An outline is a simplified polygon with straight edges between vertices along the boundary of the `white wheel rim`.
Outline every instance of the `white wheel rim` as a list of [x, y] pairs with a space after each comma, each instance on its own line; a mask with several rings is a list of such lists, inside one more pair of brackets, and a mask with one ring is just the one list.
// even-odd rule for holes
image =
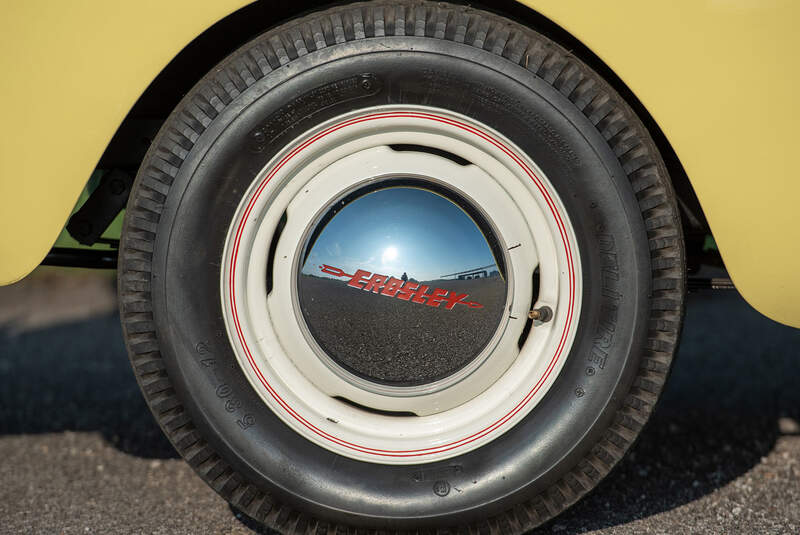
[[[574, 339], [582, 292], [581, 266], [574, 231], [562, 203], [547, 178], [525, 154], [497, 132], [464, 116], [429, 107], [385, 106], [338, 117], [301, 136], [274, 157], [257, 176], [236, 210], [224, 249], [221, 288], [224, 317], [234, 353], [249, 382], [272, 411], [299, 434], [322, 447], [348, 457], [383, 464], [415, 464], [446, 459], [478, 448], [509, 430], [539, 403], [559, 374]], [[494, 224], [506, 247], [509, 264], [509, 315], [481, 359], [447, 384], [406, 391], [360, 388], [321, 359], [296, 310], [295, 274], [298, 244], [319, 209], [343, 192], [389, 172], [434, 178], [472, 199]], [[539, 295], [535, 307], [548, 306], [553, 312], [552, 321], [535, 324], [521, 349], [516, 347], [529, 313], [532, 285], [530, 275], [536, 265], [540, 272]], [[423, 145], [449, 152], [473, 163], [456, 171], [449, 159], [425, 153], [397, 153], [387, 146], [399, 144]], [[266, 293], [267, 251], [283, 212], [289, 214], [278, 244], [272, 269], [273, 292]], [[414, 412], [417, 416], [391, 416], [366, 412], [339, 400], [336, 395], [382, 410]]]

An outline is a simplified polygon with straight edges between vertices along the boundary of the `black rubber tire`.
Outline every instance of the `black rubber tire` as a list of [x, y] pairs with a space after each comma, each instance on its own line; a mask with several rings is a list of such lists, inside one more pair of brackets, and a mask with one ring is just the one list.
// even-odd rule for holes
[[[210, 486], [246, 514], [284, 533], [332, 533], [343, 528], [364, 527], [388, 531], [475, 531], [521, 533], [553, 517], [598, 484], [629, 448], [646, 423], [666, 379], [679, 337], [685, 286], [685, 260], [678, 209], [667, 171], [647, 130], [618, 94], [592, 70], [549, 39], [512, 21], [485, 12], [448, 4], [401, 0], [347, 5], [310, 15], [266, 32], [231, 55], [194, 87], [166, 121], [140, 168], [127, 208], [119, 258], [119, 295], [124, 334], [135, 373], [152, 412], [178, 451]], [[312, 444], [283, 424], [261, 401], [239, 367], [225, 332], [220, 303], [220, 264], [224, 242], [235, 209], [256, 174], [282, 146], [321, 121], [355, 109], [389, 103], [428, 104], [468, 115], [504, 133], [538, 163], [559, 193], [576, 231], [584, 275], [584, 294], [578, 334], [556, 384], [524, 420], [486, 446], [446, 461], [416, 466], [376, 465], [345, 458]], [[446, 481], [450, 493], [433, 492], [437, 481]], [[368, 87], [356, 82], [370, 76]]]

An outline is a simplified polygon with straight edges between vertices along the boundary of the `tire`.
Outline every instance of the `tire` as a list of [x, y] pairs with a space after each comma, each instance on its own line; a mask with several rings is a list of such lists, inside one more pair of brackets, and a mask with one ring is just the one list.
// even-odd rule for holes
[[[128, 203], [120, 248], [119, 295], [124, 336], [137, 380], [156, 419], [179, 453], [210, 486], [239, 510], [281, 533], [333, 532], [343, 529], [524, 532], [554, 517], [597, 485], [624, 455], [646, 423], [665, 383], [679, 338], [685, 287], [685, 257], [676, 199], [665, 166], [646, 128], [610, 85], [556, 43], [519, 24], [487, 12], [447, 4], [401, 0], [346, 5], [315, 13], [268, 31], [233, 53], [195, 86], [165, 122], [141, 166]], [[285, 151], [332, 124], [349, 125], [368, 114], [386, 116], [414, 115], [415, 122], [440, 117], [445, 129], [480, 124], [480, 138], [512, 147], [539, 174], [563, 213], [578, 276], [559, 275], [558, 283], [574, 288], [574, 318], [556, 307], [552, 323], [567, 321], [548, 382], [504, 428], [467, 447], [458, 441], [453, 452], [421, 447], [431, 457], [377, 458], [377, 451], [419, 451], [412, 448], [346, 450], [348, 441], [326, 442], [329, 432], [315, 434], [289, 418], [262, 387], [242, 355], [243, 339], [232, 334], [230, 294], [236, 283], [229, 262], [235, 226], [265, 173]], [[269, 252], [266, 291], [290, 294], [278, 281], [276, 246]], [[518, 345], [523, 352], [526, 339], [550, 328], [540, 321], [528, 323]], [[266, 222], [284, 190], [277, 189], [262, 213]], [[440, 165], [461, 165], [456, 148], [450, 164], [421, 149]], [[479, 208], [489, 210], [490, 198], [473, 198]], [[404, 410], [390, 398], [380, 410]], [[272, 321], [296, 322], [289, 313]], [[556, 262], [568, 254], [558, 249]], [[371, 131], [357, 130], [366, 140]]]

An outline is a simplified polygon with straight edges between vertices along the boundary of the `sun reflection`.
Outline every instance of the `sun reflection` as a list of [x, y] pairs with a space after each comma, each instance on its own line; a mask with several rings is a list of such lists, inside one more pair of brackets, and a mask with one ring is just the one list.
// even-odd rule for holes
[[397, 259], [398, 255], [398, 249], [394, 246], [390, 246], [383, 250], [382, 257], [382, 264], [392, 263], [391, 262]]

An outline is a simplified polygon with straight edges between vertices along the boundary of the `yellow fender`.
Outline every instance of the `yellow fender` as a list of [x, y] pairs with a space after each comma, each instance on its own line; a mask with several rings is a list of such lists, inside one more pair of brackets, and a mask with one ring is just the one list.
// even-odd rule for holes
[[796, 56], [800, 50], [800, 36], [795, 27], [800, 18], [800, 3], [792, 0], [672, 0], [660, 2], [617, 0], [611, 2], [527, 0], [523, 2], [563, 27], [601, 58], [626, 84], [649, 111], [676, 152], [697, 195], [734, 285], [753, 307], [773, 319], [800, 328], [800, 225], [795, 211], [800, 198], [800, 184], [795, 157], [798, 151], [800, 116], [797, 93], [800, 88]]
[[138, 0], [134, 2], [95, 0], [27, 0], [5, 4], [0, 19], [0, 102], [3, 106], [0, 142], [0, 284], [8, 284], [25, 276], [39, 264], [55, 241], [88, 179], [109, 142], [128, 112], [153, 79], [194, 38], [223, 17], [247, 4], [250, 0]]
[[[677, 0], [660, 3], [622, 0], [601, 4], [587, 0], [522, 0], [525, 4], [561, 26], [599, 56], [627, 85], [648, 110], [676, 152], [696, 192], [735, 286], [756, 309], [776, 320], [800, 328], [800, 227], [793, 212], [800, 196], [800, 185], [794, 165], [800, 117], [796, 94], [799, 89], [795, 55], [800, 51], [800, 35], [793, 27], [800, 18], [800, 3], [788, 0]], [[26, 275], [43, 259], [64, 224], [82, 188], [121, 121], [150, 82], [185, 45], [218, 20], [248, 3], [244, 0], [144, 0], [126, 3], [85, 0], [73, 2], [31, 0], [9, 4], [0, 20], [0, 102], [4, 103], [0, 156], [0, 284], [8, 284]]]

